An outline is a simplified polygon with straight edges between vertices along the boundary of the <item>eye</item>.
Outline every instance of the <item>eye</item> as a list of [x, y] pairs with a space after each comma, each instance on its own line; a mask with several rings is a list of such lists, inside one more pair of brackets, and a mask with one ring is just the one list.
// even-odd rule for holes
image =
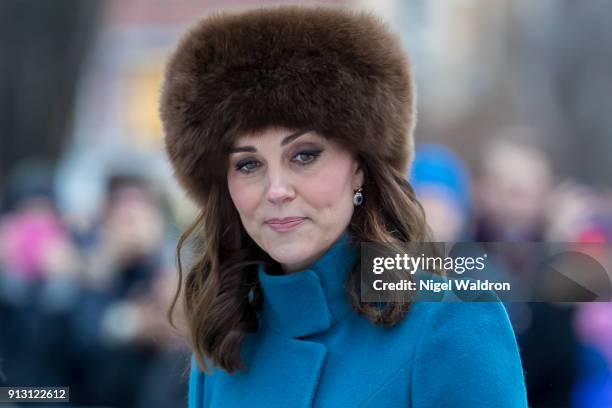
[[236, 170], [241, 172], [247, 174], [254, 172], [259, 166], [259, 162], [255, 160], [243, 160], [236, 163], [235, 168]]
[[298, 163], [302, 165], [306, 165], [311, 163], [316, 160], [317, 157], [321, 154], [321, 150], [308, 150], [306, 151], [302, 151], [298, 153], [294, 156], [294, 160]]

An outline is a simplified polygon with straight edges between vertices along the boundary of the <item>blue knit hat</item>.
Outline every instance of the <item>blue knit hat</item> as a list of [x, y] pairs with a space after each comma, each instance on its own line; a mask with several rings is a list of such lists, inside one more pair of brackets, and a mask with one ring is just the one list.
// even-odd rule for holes
[[448, 193], [449, 198], [453, 200], [463, 211], [468, 211], [470, 207], [471, 196], [469, 175], [467, 169], [462, 160], [454, 153], [445, 147], [441, 145], [430, 143], [427, 143], [417, 146], [416, 152], [411, 174], [409, 179], [417, 194], [417, 196], [422, 193], [425, 188], [433, 186], [442, 189]]

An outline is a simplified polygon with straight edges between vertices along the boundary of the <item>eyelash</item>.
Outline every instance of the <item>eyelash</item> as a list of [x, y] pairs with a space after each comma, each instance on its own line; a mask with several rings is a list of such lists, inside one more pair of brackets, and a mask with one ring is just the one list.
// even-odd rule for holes
[[[301, 151], [295, 154], [294, 158], [301, 155], [305, 155], [313, 157], [308, 162], [295, 161], [302, 166], [306, 166], [314, 162], [321, 153], [321, 150], [304, 150], [306, 151]], [[252, 170], [245, 170], [244, 167], [250, 164], [257, 164], [258, 160], [248, 159], [243, 161], [239, 161], [235, 166], [236, 170], [246, 174], [250, 174], [256, 170], [256, 168]]]

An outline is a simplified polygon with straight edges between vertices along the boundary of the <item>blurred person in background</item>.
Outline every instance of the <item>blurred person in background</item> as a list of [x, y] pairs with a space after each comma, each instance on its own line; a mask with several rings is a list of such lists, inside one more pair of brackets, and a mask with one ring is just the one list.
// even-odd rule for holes
[[88, 247], [84, 248], [86, 263], [82, 276], [82, 290], [78, 308], [75, 312], [75, 322], [76, 340], [88, 380], [86, 394], [97, 403], [121, 407], [133, 407], [137, 405], [144, 382], [145, 374], [157, 355], [158, 346], [139, 335], [141, 322], [152, 318], [141, 311], [147, 310], [145, 300], [153, 293], [156, 277], [163, 265], [163, 251], [165, 227], [163, 201], [150, 181], [138, 174], [117, 173], [108, 176], [106, 197]]
[[[581, 184], [574, 180], [567, 180], [556, 188], [552, 207], [549, 216], [549, 223], [546, 234], [548, 241], [574, 243], [572, 247], [581, 252], [591, 256], [602, 265], [605, 271], [612, 271], [612, 262], [609, 245], [612, 241], [612, 196], [609, 191], [603, 192], [592, 187]], [[607, 302], [576, 303], [573, 318], [573, 327], [579, 344], [574, 355], [577, 373], [577, 377], [572, 390], [572, 406], [580, 408], [589, 408], [612, 406], [612, 303]]]
[[4, 212], [0, 219], [0, 259], [8, 275], [12, 278], [26, 284], [44, 281], [51, 276], [76, 274], [77, 254], [72, 245], [69, 227], [62, 218], [57, 207], [53, 187], [53, 171], [45, 164], [33, 162], [26, 163], [16, 169], [9, 179], [4, 205]]
[[419, 200], [425, 211], [427, 222], [432, 231], [433, 237], [436, 241], [445, 242], [468, 240], [471, 236], [468, 228], [471, 215], [471, 199], [470, 180], [467, 168], [460, 158], [445, 146], [425, 142], [417, 147], [411, 173], [411, 181]]
[[154, 270], [160, 262], [165, 228], [165, 222], [161, 199], [149, 184], [150, 182], [139, 175], [127, 174], [115, 174], [108, 177], [106, 199], [101, 211], [100, 218], [94, 232], [96, 239], [89, 249], [88, 266], [84, 278], [84, 284], [91, 288], [112, 292], [117, 297], [125, 297], [131, 292], [142, 291], [148, 288]]
[[71, 312], [78, 297], [78, 275], [82, 267], [82, 260], [73, 243], [70, 231], [57, 209], [53, 187], [53, 172], [46, 164], [25, 161], [10, 175], [4, 203], [5, 212], [0, 219], [0, 325], [2, 332], [0, 339], [0, 356], [3, 360], [4, 376], [8, 385], [62, 385], [73, 381], [71, 368], [75, 361], [70, 342], [66, 335], [70, 332]]
[[[477, 241], [495, 241], [519, 243], [512, 252], [506, 251], [501, 260], [509, 274], [521, 276], [538, 272], [542, 254], [535, 254], [523, 242], [542, 242], [546, 239], [550, 221], [549, 214], [554, 202], [555, 182], [552, 166], [548, 156], [536, 143], [537, 137], [530, 128], [516, 127], [502, 131], [486, 145], [481, 153], [481, 163], [475, 189], [475, 228]], [[530, 405], [537, 407], [560, 407], [569, 406], [571, 402], [571, 391], [576, 378], [576, 362], [574, 357], [577, 349], [577, 341], [572, 324], [574, 308], [542, 302], [518, 302], [509, 304], [509, 313], [517, 335], [524, 366]], [[549, 337], [553, 332], [556, 340], [552, 343]]]
[[550, 203], [554, 181], [550, 162], [545, 153], [533, 145], [510, 139], [497, 138], [487, 144], [481, 153], [480, 168], [475, 182], [476, 232], [476, 241], [542, 241], [544, 237], [545, 216]]

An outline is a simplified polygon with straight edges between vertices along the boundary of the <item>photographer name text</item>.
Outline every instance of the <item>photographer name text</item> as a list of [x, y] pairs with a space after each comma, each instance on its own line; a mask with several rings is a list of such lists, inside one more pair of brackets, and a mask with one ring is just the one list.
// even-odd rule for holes
[[398, 282], [385, 282], [382, 280], [377, 280], [373, 281], [373, 286], [374, 290], [379, 291], [391, 290], [392, 291], [426, 291], [437, 292], [453, 290], [482, 291], [490, 290], [499, 291], [511, 291], [511, 286], [509, 282], [492, 282], [488, 280], [470, 280], [460, 279], [441, 282], [432, 279], [420, 280], [417, 282], [405, 279], [403, 279]]

